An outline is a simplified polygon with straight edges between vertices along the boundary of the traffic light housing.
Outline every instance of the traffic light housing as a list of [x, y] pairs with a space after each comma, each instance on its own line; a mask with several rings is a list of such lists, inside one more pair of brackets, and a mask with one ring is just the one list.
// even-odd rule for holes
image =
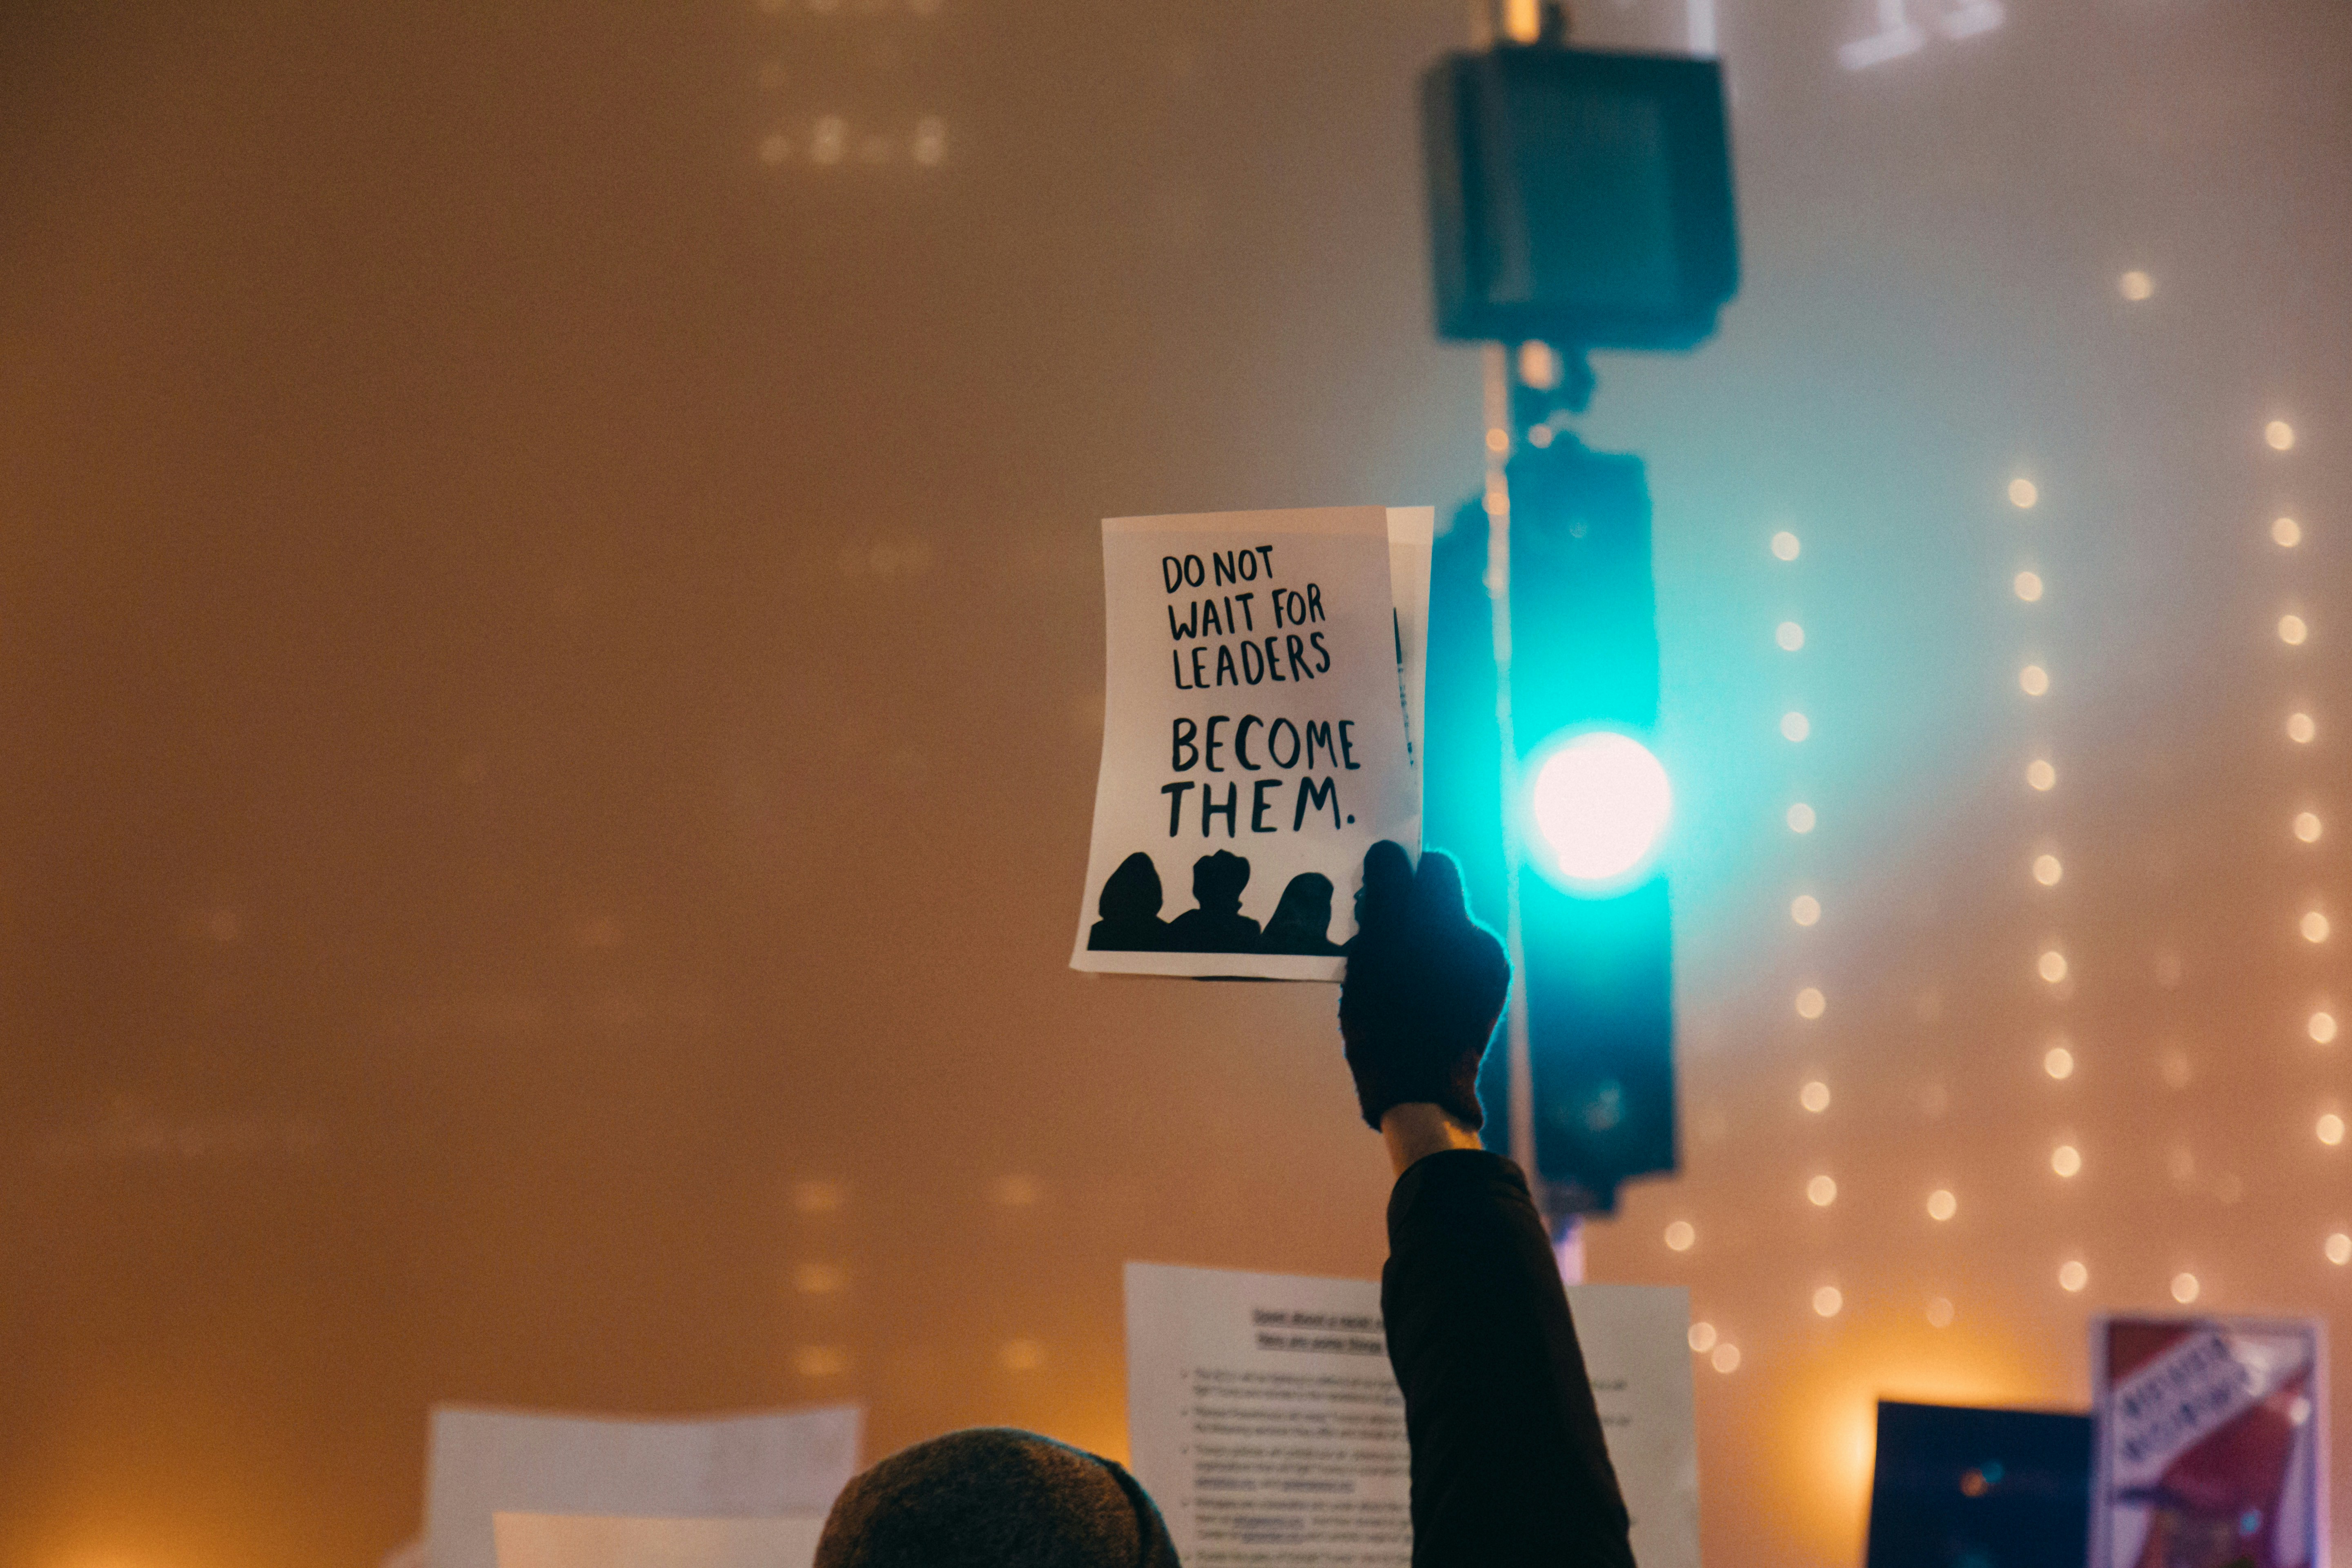
[[[1528, 1013], [1537, 1170], [1531, 1173], [1553, 1189], [1553, 1212], [1612, 1212], [1622, 1181], [1676, 1168], [1670, 902], [1664, 876], [1640, 873], [1627, 885], [1595, 893], [1545, 875], [1533, 842], [1519, 880], [1525, 995]], [[1522, 447], [1506, 470], [1510, 498], [1511, 710], [1522, 795], [1535, 760], [1563, 738], [1598, 728], [1647, 741], [1658, 719], [1659, 672], [1646, 478], [1637, 458], [1593, 453], [1564, 433], [1546, 447]], [[1507, 924], [1504, 812], [1524, 813], [1524, 800], [1505, 801], [1491, 606], [1486, 584], [1488, 516], [1477, 499], [1461, 508], [1433, 552], [1428, 658], [1424, 840], [1460, 858], [1474, 911], [1500, 932]], [[1509, 1065], [1499, 1029], [1481, 1075], [1479, 1092], [1491, 1129], [1509, 1126]]]

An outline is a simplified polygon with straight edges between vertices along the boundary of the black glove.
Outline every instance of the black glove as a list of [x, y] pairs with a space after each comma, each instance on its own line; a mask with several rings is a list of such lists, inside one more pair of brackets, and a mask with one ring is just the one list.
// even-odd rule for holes
[[1402, 846], [1383, 839], [1367, 853], [1338, 1016], [1365, 1121], [1378, 1131], [1383, 1112], [1398, 1103], [1431, 1101], [1473, 1131], [1484, 1123], [1475, 1087], [1479, 1065], [1507, 994], [1511, 970], [1500, 942], [1470, 916], [1454, 859], [1442, 850], [1425, 851], [1417, 874]]

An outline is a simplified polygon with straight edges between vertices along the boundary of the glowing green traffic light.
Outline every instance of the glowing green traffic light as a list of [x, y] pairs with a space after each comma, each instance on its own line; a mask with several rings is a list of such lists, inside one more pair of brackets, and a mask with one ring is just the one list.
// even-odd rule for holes
[[1621, 732], [1598, 730], [1578, 733], [1540, 754], [1531, 768], [1527, 806], [1533, 828], [1528, 838], [1528, 858], [1547, 876], [1573, 893], [1594, 894], [1618, 890], [1634, 879], [1653, 859], [1672, 814], [1672, 789], [1664, 768], [1642, 743]]

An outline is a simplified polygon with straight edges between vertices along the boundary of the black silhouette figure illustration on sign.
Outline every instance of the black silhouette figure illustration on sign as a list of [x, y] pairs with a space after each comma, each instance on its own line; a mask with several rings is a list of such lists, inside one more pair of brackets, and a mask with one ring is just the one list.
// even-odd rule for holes
[[1329, 938], [1335, 886], [1328, 877], [1310, 871], [1291, 878], [1265, 928], [1239, 909], [1252, 874], [1248, 859], [1223, 850], [1198, 858], [1193, 865], [1194, 908], [1168, 920], [1161, 918], [1163, 889], [1155, 864], [1148, 852], [1138, 851], [1124, 858], [1106, 880], [1097, 901], [1100, 918], [1091, 925], [1087, 947], [1102, 952], [1255, 952], [1313, 956], [1340, 956], [1348, 950]]
[[1193, 894], [1197, 908], [1177, 916], [1170, 923], [1171, 945], [1173, 950], [1202, 952], [1244, 952], [1256, 951], [1260, 933], [1259, 922], [1239, 913], [1240, 900], [1252, 874], [1248, 860], [1227, 851], [1220, 850], [1193, 862]]
[[1308, 872], [1293, 877], [1285, 889], [1257, 945], [1260, 952], [1312, 955], [1339, 955], [1347, 950], [1328, 940], [1334, 889], [1332, 880], [1319, 873]]
[[1091, 928], [1087, 946], [1094, 951], [1156, 952], [1171, 950], [1168, 922], [1159, 915], [1163, 902], [1162, 886], [1150, 854], [1139, 851], [1126, 858], [1106, 880], [1097, 905], [1100, 917]]

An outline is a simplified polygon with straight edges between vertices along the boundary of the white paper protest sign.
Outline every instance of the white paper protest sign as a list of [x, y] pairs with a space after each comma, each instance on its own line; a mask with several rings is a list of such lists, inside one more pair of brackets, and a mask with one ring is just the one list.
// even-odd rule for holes
[[494, 1518], [498, 1568], [811, 1568], [824, 1523], [823, 1516], [748, 1519], [648, 1518], [499, 1511]]
[[718, 1519], [757, 1519], [824, 1514], [856, 1470], [863, 1411], [857, 1405], [836, 1405], [701, 1419], [618, 1419], [442, 1406], [434, 1409], [427, 1479], [425, 1556], [432, 1568], [499, 1568], [494, 1516], [499, 1512]]
[[1103, 525], [1107, 651], [1107, 711], [1088, 869], [1072, 966], [1087, 971], [1329, 981], [1339, 978], [1363, 853], [1381, 837], [1420, 850], [1421, 787], [1409, 738], [1408, 708], [1418, 704], [1426, 633], [1430, 510], [1362, 507], [1106, 520]]
[[[1160, 1505], [1186, 1568], [1409, 1568], [1412, 1548], [1408, 1450], [1402, 1398], [1388, 1363], [1377, 1282], [1192, 1268], [1130, 1262], [1126, 1270], [1130, 1467]], [[1698, 1568], [1696, 1453], [1685, 1291], [1675, 1287], [1571, 1286], [1568, 1293], [1612, 1458], [1633, 1521], [1632, 1545], [1642, 1568]]]

